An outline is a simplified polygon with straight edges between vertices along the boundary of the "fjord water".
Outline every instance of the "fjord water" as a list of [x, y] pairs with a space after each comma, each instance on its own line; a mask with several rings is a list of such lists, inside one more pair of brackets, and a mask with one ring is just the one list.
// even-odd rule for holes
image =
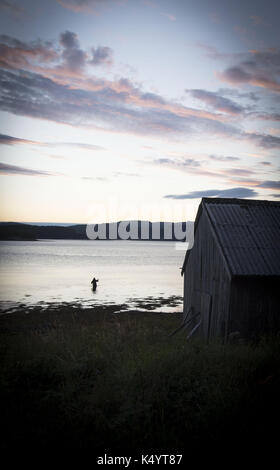
[[[67, 302], [75, 302], [85, 306], [100, 304], [119, 304], [126, 303], [132, 306], [135, 299], [160, 298], [167, 298], [173, 296], [182, 296], [183, 286], [179, 268], [183, 265], [185, 251], [176, 249], [176, 243], [159, 241], [124, 241], [120, 240], [104, 241], [82, 240], [41, 240], [36, 242], [20, 241], [0, 241], [0, 299], [2, 311], [7, 308], [20, 303], [31, 305], [39, 303], [44, 304]], [[97, 291], [92, 293], [90, 282], [94, 276], [99, 280]], [[177, 311], [182, 309], [177, 307]]]

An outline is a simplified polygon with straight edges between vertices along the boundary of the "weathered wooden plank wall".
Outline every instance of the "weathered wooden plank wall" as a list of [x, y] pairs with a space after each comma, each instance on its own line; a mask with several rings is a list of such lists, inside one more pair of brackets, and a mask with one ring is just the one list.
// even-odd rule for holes
[[[197, 291], [211, 295], [212, 301], [212, 305], [210, 317], [209, 337], [224, 336], [227, 331], [230, 284], [230, 277], [212, 231], [210, 223], [207, 214], [203, 210], [196, 228], [194, 245], [189, 255], [189, 258], [185, 268], [184, 279], [184, 311], [186, 315], [191, 305], [195, 311], [204, 307], [196, 300], [194, 301], [193, 293]], [[205, 336], [205, 329], [202, 322], [202, 326], [198, 332], [201, 336]]]

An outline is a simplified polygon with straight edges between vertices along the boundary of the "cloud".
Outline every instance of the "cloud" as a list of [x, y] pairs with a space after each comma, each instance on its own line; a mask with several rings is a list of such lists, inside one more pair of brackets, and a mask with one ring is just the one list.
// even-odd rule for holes
[[250, 82], [251, 78], [251, 74], [246, 71], [245, 69], [240, 66], [235, 66], [237, 67], [231, 67], [227, 69], [220, 76], [223, 80], [230, 83], [230, 84], [234, 84]]
[[98, 177], [86, 176], [82, 176], [81, 178], [82, 180], [91, 181], [108, 181], [108, 178], [106, 177]]
[[164, 198], [175, 199], [179, 200], [184, 199], [195, 199], [205, 197], [210, 197], [233, 198], [240, 198], [255, 197], [259, 195], [255, 190], [248, 188], [237, 187], [233, 188], [224, 190], [219, 190], [215, 189], [211, 190], [193, 191], [186, 194], [178, 195], [165, 195]]
[[209, 155], [209, 157], [208, 158], [216, 161], [220, 161], [224, 162], [229, 161], [236, 161], [241, 159], [238, 157], [229, 156], [213, 155]]
[[267, 166], [271, 165], [271, 162], [266, 161], [262, 161], [262, 162], [259, 163], [263, 165], [265, 166]]
[[251, 15], [249, 18], [252, 22], [254, 26], [256, 26], [262, 23], [262, 21], [263, 21], [261, 17], [256, 15]]
[[250, 186], [252, 186], [257, 187], [260, 183], [261, 182], [259, 179], [250, 177], [243, 178], [237, 177], [233, 175], [228, 174], [227, 177], [227, 181], [232, 183], [247, 187]]
[[215, 92], [199, 89], [186, 89], [185, 92], [204, 103], [204, 104], [217, 111], [234, 116], [241, 116], [248, 119], [258, 119], [266, 121], [280, 121], [280, 114], [275, 112], [256, 111], [256, 104], [250, 104], [242, 105], [231, 99], [227, 98], [227, 96], [233, 97], [239, 100], [244, 99], [255, 102], [255, 103], [261, 99], [255, 93], [251, 92], [245, 93], [241, 93], [236, 90], [223, 88]]
[[222, 61], [230, 59], [231, 60], [232, 60], [233, 54], [224, 53], [219, 51], [216, 47], [211, 46], [207, 44], [204, 44], [200, 42], [197, 42], [196, 45], [198, 48], [203, 50], [206, 57], [209, 57], [210, 59], [217, 60], [222, 60]]
[[253, 113], [250, 113], [246, 116], [249, 118], [259, 119], [267, 121], [280, 121], [280, 114], [274, 113], [255, 112], [251, 112]]
[[280, 181], [264, 181], [257, 186], [261, 188], [266, 188], [280, 190]]
[[239, 168], [231, 168], [229, 169], [225, 169], [223, 170], [223, 174], [226, 174], [232, 176], [241, 176], [252, 175], [254, 172], [251, 170]]
[[270, 194], [270, 196], [275, 198], [279, 199], [280, 195], [278, 194], [277, 194], [273, 193], [275, 194]]
[[0, 145], [3, 144], [8, 145], [21, 144], [25, 144], [32, 145], [37, 144], [37, 142], [25, 139], [18, 138], [11, 136], [3, 134], [0, 134]]
[[19, 67], [25, 69], [29, 69], [36, 66], [40, 62], [49, 63], [58, 59], [58, 55], [51, 42], [47, 41], [40, 41], [40, 40], [27, 43], [7, 35], [0, 35], [0, 66], [9, 69], [15, 69]]
[[232, 117], [239, 116], [244, 108], [238, 105], [232, 100], [224, 97], [218, 92], [209, 92], [205, 90], [191, 90], [194, 94], [212, 107], [214, 111], [192, 108], [177, 102], [169, 100], [158, 94], [145, 91], [141, 86], [125, 78], [110, 80], [88, 74], [88, 67], [110, 64], [112, 60], [112, 52], [110, 48], [100, 46], [87, 51], [81, 49], [78, 36], [74, 32], [64, 31], [60, 36], [58, 45], [48, 42], [39, 41], [26, 43], [6, 35], [0, 36], [0, 53], [3, 50], [0, 74], [0, 108], [11, 113], [78, 126], [85, 126], [108, 131], [164, 136], [168, 134], [190, 136], [209, 135], [216, 138], [225, 137], [236, 139], [249, 139], [262, 148], [273, 148], [278, 146], [278, 138], [273, 136], [241, 132], [236, 119], [231, 123]]
[[206, 117], [202, 112], [166, 101], [156, 96], [149, 96], [131, 85], [128, 81], [108, 82], [104, 83], [100, 80], [91, 82], [93, 86], [92, 90], [77, 88], [58, 83], [39, 74], [25, 71], [0, 70], [0, 109], [16, 114], [45, 119], [68, 124], [92, 126], [98, 129], [112, 130], [116, 132], [123, 131], [140, 134], [161, 135], [167, 132], [172, 133], [184, 133], [190, 135], [205, 132], [215, 136], [230, 136], [239, 134], [238, 130], [228, 124], [214, 120], [214, 116]]
[[113, 62], [113, 52], [111, 48], [107, 47], [103, 47], [99, 46], [99, 47], [94, 49], [93, 47], [91, 50], [92, 54], [92, 58], [89, 62], [89, 64], [94, 65], [101, 65], [106, 64], [111, 65]]
[[63, 47], [67, 49], [74, 49], [79, 47], [79, 43], [78, 39], [77, 34], [74, 33], [69, 31], [66, 31], [60, 35], [60, 42]]
[[[62, 122], [68, 122], [57, 118], [58, 112], [58, 101], [67, 95], [68, 109], [78, 106], [80, 111], [84, 110], [88, 118], [90, 108], [92, 116], [96, 110], [96, 120], [99, 127], [99, 111], [102, 107], [102, 114], [107, 116], [114, 114], [117, 120], [116, 130], [118, 131], [122, 126], [120, 121], [124, 121], [126, 115], [127, 128], [138, 127], [137, 121], [153, 120], [153, 124], [150, 128], [150, 132], [163, 131], [167, 130], [191, 133], [201, 131], [201, 127], [215, 135], [230, 135], [234, 132], [234, 128], [223, 122], [226, 118], [221, 114], [190, 108], [174, 102], [168, 101], [156, 94], [142, 91], [139, 86], [124, 78], [112, 81], [87, 75], [84, 66], [107, 64], [112, 62], [112, 52], [110, 48], [100, 47], [91, 51], [91, 55], [80, 48], [77, 35], [70, 31], [66, 31], [60, 35], [59, 47], [55, 47], [52, 43], [24, 43], [9, 36], [0, 36], [1, 44], [3, 50], [1, 80], [8, 89], [3, 90], [7, 97], [12, 86], [17, 93], [21, 90], [18, 109], [22, 107], [25, 97], [35, 91], [32, 101], [34, 106], [32, 113], [33, 117], [39, 117], [40, 112], [36, 102], [40, 100], [42, 117], [48, 119], [53, 115], [53, 119]], [[8, 99], [10, 111], [16, 112], [15, 101], [12, 96]], [[65, 103], [61, 103], [61, 114], [65, 115], [63, 108]], [[70, 124], [74, 121], [74, 116], [71, 116]], [[27, 107], [31, 113], [31, 103]], [[61, 93], [57, 92], [60, 84]], [[13, 81], [8, 86], [7, 81]], [[73, 109], [74, 114], [79, 110]], [[136, 123], [134, 127], [131, 119]], [[55, 97], [55, 103], [51, 102]]]
[[266, 149], [279, 148], [280, 146], [280, 137], [275, 136], [267, 134], [249, 133], [245, 133], [244, 132], [243, 137], [254, 142], [255, 143], [259, 146]]
[[0, 145], [14, 145], [21, 144], [30, 145], [34, 145], [46, 147], [56, 147], [63, 146], [82, 149], [83, 150], [91, 150], [98, 151], [105, 150], [105, 148], [97, 145], [87, 143], [73, 142], [46, 142], [34, 141], [26, 139], [19, 138], [3, 134], [0, 134]]
[[79, 46], [79, 42], [78, 37], [74, 32], [66, 31], [60, 35], [60, 43], [63, 49], [62, 55], [63, 62], [60, 66], [64, 69], [72, 71], [78, 71], [84, 68], [87, 60], [87, 56], [86, 52], [82, 50]]
[[157, 159], [154, 159], [152, 163], [153, 164], [162, 166], [179, 170], [183, 171], [187, 171], [191, 168], [196, 168], [200, 166], [200, 162], [194, 159], [190, 158], [173, 159], [167, 158], [161, 158]]
[[236, 89], [228, 88], [220, 88], [218, 91], [219, 94], [223, 96], [230, 96], [239, 99], [244, 99], [256, 102], [260, 100], [260, 97], [254, 92], [241, 92]]
[[166, 13], [160, 13], [161, 15], [166, 17], [167, 18], [171, 21], [176, 21], [176, 17], [174, 15]]
[[[211, 170], [207, 168], [201, 160], [201, 162], [191, 159], [176, 159], [162, 158], [160, 159], [155, 159], [150, 163], [156, 165], [173, 169], [195, 175], [196, 176], [206, 176], [214, 178], [221, 178], [224, 183], [238, 185], [238, 188], [232, 188], [232, 193], [225, 193], [229, 190], [223, 190], [219, 193], [216, 192], [219, 190], [211, 190], [211, 193], [206, 193], [203, 195], [226, 197], [244, 197], [255, 196], [259, 194], [254, 190], [247, 187], [252, 186], [255, 188], [274, 189], [279, 190], [279, 181], [263, 181], [258, 178], [254, 178], [255, 172], [253, 169], [243, 168], [227, 168]], [[190, 199], [204, 196], [199, 196], [200, 192], [196, 191], [182, 195], [168, 195], [164, 197], [175, 199]], [[220, 157], [224, 159], [228, 157]], [[210, 159], [213, 156], [209, 156]]]
[[114, 3], [121, 4], [125, 3], [127, 1], [125, 0], [70, 0], [57, 0], [58, 3], [63, 7], [72, 11], [76, 13], [86, 13], [97, 14], [101, 11], [99, 10], [105, 6], [103, 5], [109, 5]]
[[188, 93], [193, 97], [201, 101], [215, 109], [222, 112], [231, 114], [236, 115], [240, 114], [244, 112], [245, 108], [229, 99], [222, 96], [215, 92], [212, 92], [200, 89], [193, 89], [191, 90], [184, 90]]
[[97, 145], [85, 143], [75, 142], [54, 142], [50, 143], [45, 143], [41, 144], [50, 147], [65, 146], [67, 147], [78, 148], [82, 150], [88, 150], [101, 151], [105, 150], [105, 148]]
[[[169, 168], [197, 176], [205, 176], [213, 178], [221, 178], [225, 183], [236, 184], [243, 187], [253, 186], [258, 187], [263, 183], [259, 178], [254, 178], [255, 172], [253, 169], [243, 168], [221, 168], [209, 169], [207, 165], [205, 165], [205, 161], [199, 161], [188, 158], [175, 159], [165, 158], [153, 159], [150, 164]], [[275, 185], [270, 187], [275, 189]], [[228, 157], [220, 157], [224, 159]]]
[[253, 186], [257, 188], [271, 189], [280, 190], [280, 181], [271, 180], [261, 181], [256, 179], [248, 178], [237, 178], [232, 180], [238, 184], [241, 184], [247, 186]]
[[22, 167], [18, 166], [1, 163], [0, 164], [0, 174], [7, 175], [17, 175], [38, 176], [58, 176], [58, 174], [49, 172], [47, 171], [35, 170]]
[[108, 47], [100, 46], [96, 48], [92, 47], [90, 51], [83, 50], [80, 46], [79, 38], [76, 33], [68, 30], [60, 34], [59, 43], [57, 46], [50, 41], [43, 41], [39, 40], [31, 42], [24, 42], [12, 37], [8, 35], [0, 35], [0, 66], [7, 69], [19, 69], [42, 73], [50, 78], [65, 77], [80, 77], [84, 74], [84, 69], [87, 65], [94, 66], [113, 64], [113, 51]]
[[262, 111], [262, 112], [255, 110], [257, 105], [248, 104], [242, 105], [231, 99], [227, 98], [227, 96], [232, 96], [239, 100], [244, 99], [256, 102], [260, 99], [254, 92], [245, 93], [241, 93], [236, 90], [223, 88], [215, 92], [199, 89], [185, 89], [186, 93], [199, 100], [209, 107], [209, 108], [229, 115], [242, 117], [248, 119], [258, 119], [266, 121], [280, 121], [280, 114], [275, 112], [268, 112]]
[[25, 11], [25, 10], [17, 5], [6, 0], [1, 0], [0, 3], [0, 10], [5, 10], [12, 13], [13, 14], [18, 15], [26, 12]]
[[244, 60], [228, 68], [223, 72], [219, 73], [218, 76], [221, 80], [232, 85], [239, 85], [248, 84], [257, 87], [261, 87], [276, 92], [280, 92], [280, 84], [279, 80], [280, 66], [280, 50], [276, 49], [269, 49], [268, 51], [262, 51], [252, 50], [246, 60]]

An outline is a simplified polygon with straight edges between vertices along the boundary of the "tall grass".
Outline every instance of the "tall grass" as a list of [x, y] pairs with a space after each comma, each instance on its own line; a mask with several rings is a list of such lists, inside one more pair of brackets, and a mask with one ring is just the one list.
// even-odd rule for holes
[[1, 334], [0, 412], [3, 434], [0, 447], [17, 447], [30, 444], [45, 448], [51, 447], [89, 449], [97, 453], [125, 450], [131, 452], [163, 450], [173, 452], [185, 449], [200, 449], [202, 445], [235, 442], [241, 443], [251, 438], [255, 443], [273, 440], [272, 426], [279, 423], [280, 359], [280, 347], [278, 338], [264, 338], [256, 345], [244, 345], [202, 344], [196, 341], [186, 342], [183, 331], [172, 337], [167, 336], [178, 324], [178, 320], [170, 315], [109, 315], [102, 313], [95, 316], [95, 321], [87, 324], [70, 315], [67, 321], [56, 320], [50, 329], [42, 331], [26, 331], [15, 334]]

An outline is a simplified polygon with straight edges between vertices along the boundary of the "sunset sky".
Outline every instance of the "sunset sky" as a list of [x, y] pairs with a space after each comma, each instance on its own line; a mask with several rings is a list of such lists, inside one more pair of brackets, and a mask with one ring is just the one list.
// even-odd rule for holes
[[280, 95], [280, 38], [279, 27], [280, 5], [278, 0], [38, 0], [0, 0], [0, 146], [1, 221], [77, 223], [100, 222], [125, 219], [176, 220], [193, 220], [202, 196], [237, 197], [274, 200], [279, 199]]

